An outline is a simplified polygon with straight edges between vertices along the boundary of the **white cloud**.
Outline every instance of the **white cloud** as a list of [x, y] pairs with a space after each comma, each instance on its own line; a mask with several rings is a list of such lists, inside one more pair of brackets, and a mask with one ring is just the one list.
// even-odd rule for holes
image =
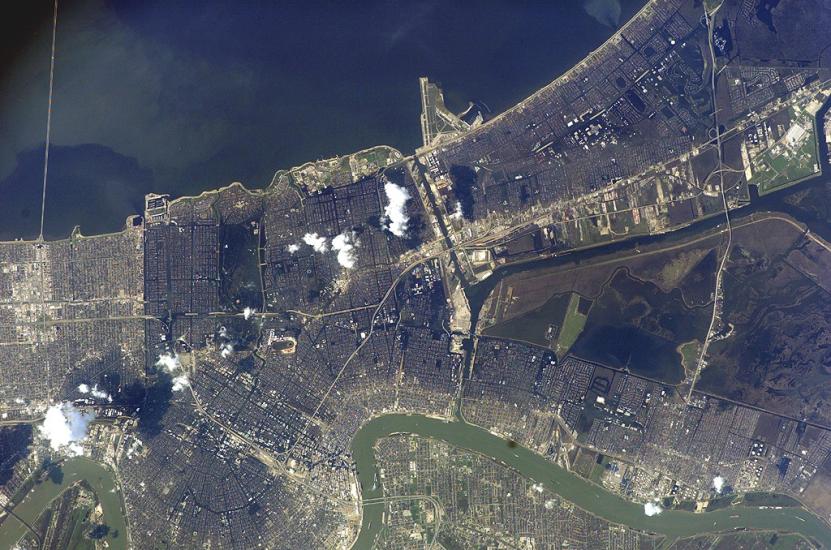
[[87, 436], [88, 426], [94, 416], [89, 413], [80, 411], [70, 403], [62, 403], [48, 407], [43, 423], [39, 428], [40, 435], [49, 442], [50, 448], [55, 451], [62, 451], [74, 456], [83, 454], [81, 443]]
[[409, 220], [406, 209], [406, 203], [412, 197], [407, 189], [391, 182], [387, 182], [384, 186], [385, 193], [389, 202], [385, 208], [385, 215], [384, 219], [388, 229], [396, 236], [403, 237], [406, 233], [408, 228], [407, 224]]
[[723, 490], [725, 485], [725, 479], [721, 476], [715, 476], [712, 481], [712, 485], [716, 492], [720, 494]]
[[172, 391], [181, 391], [190, 385], [187, 375], [182, 374], [173, 378], [173, 382]]
[[289, 253], [293, 254], [299, 250], [300, 246], [297, 244], [292, 244], [288, 245], [287, 249]]
[[190, 385], [188, 377], [185, 373], [180, 373], [181, 368], [181, 363], [178, 356], [175, 352], [164, 354], [162, 354], [156, 364], [156, 366], [162, 367], [168, 373], [175, 375], [172, 380], [173, 388], [172, 386], [173, 391], [181, 391]]
[[644, 513], [648, 516], [654, 516], [660, 514], [663, 510], [662, 506], [656, 502], [648, 502], [644, 504]]
[[340, 265], [348, 269], [354, 268], [357, 258], [356, 248], [359, 244], [356, 237], [355, 232], [338, 234], [332, 241], [332, 246], [333, 250], [337, 251], [337, 259]]
[[166, 372], [171, 373], [181, 368], [181, 364], [179, 360], [178, 356], [174, 351], [169, 353], [161, 354], [158, 360], [155, 365], [164, 369]]
[[328, 248], [325, 237], [320, 236], [316, 233], [306, 233], [303, 238], [303, 242], [310, 246], [317, 252], [321, 253], [326, 252]]
[[82, 383], [78, 385], [77, 389], [80, 393], [85, 394], [86, 394], [90, 392], [90, 388], [87, 384], [83, 383]]
[[452, 219], [459, 219], [459, 220], [463, 218], [463, 213], [462, 206], [460, 201], [455, 201], [454, 211], [448, 216]]

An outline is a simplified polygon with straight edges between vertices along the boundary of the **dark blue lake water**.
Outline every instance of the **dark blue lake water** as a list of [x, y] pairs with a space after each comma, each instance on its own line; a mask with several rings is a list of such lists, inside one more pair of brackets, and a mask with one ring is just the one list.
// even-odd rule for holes
[[[146, 0], [66, 2], [60, 6], [45, 230], [48, 238], [65, 237], [76, 223], [87, 234], [120, 229], [125, 216], [142, 211], [144, 193], [154, 191], [183, 195], [239, 181], [253, 188], [267, 184], [275, 170], [379, 144], [390, 144], [407, 154], [420, 144], [418, 77], [424, 75], [442, 83], [450, 106], [461, 110], [470, 99], [480, 101], [499, 113], [560, 74], [601, 43], [643, 4], [643, 0], [601, 0], [444, 2], [440, 1], [296, 2]], [[0, 239], [37, 236], [39, 222], [48, 81], [50, 19], [46, 19], [2, 58], [0, 84]]]

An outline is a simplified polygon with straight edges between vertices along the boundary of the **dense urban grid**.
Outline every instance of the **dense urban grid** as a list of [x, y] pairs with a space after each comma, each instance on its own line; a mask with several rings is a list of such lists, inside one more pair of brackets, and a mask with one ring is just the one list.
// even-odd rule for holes
[[[757, 530], [689, 538], [622, 524], [573, 503], [505, 464], [436, 437], [388, 433], [374, 442], [374, 481], [356, 463], [355, 435], [371, 421], [396, 412], [475, 425], [639, 506], [650, 516], [677, 511], [705, 514], [726, 506], [806, 509], [828, 530], [831, 513], [831, 401], [827, 393], [826, 324], [831, 311], [830, 244], [786, 214], [740, 214], [757, 198], [827, 173], [831, 48], [826, 47], [831, 11], [821, 0], [725, 1], [652, 0], [610, 40], [563, 76], [495, 119], [451, 114], [437, 85], [421, 79], [423, 146], [410, 158], [385, 146], [276, 173], [270, 186], [254, 192], [237, 183], [194, 197], [147, 196], [145, 210], [114, 235], [0, 243], [0, 498], [2, 527], [25, 494], [69, 454], [84, 454], [112, 470], [130, 529], [120, 540], [135, 548], [349, 548], [365, 528], [378, 529], [370, 544], [384, 548], [656, 548], [668, 542], [686, 548], [765, 543], [780, 535]], [[24, 547], [60, 547], [72, 533], [60, 525], [77, 509], [90, 539], [111, 537], [94, 511], [98, 496], [86, 485], [73, 485], [20, 543]], [[383, 525], [361, 525], [371, 506], [384, 508]], [[637, 350], [598, 350], [611, 340], [629, 340]], [[822, 545], [810, 536], [792, 534], [794, 547]], [[69, 428], [61, 441], [49, 429], [56, 417]]]

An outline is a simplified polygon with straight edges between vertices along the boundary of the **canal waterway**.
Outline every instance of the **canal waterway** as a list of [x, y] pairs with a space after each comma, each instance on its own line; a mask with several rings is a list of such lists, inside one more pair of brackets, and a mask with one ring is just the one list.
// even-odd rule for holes
[[[31, 526], [58, 496], [75, 483], [84, 480], [93, 489], [103, 510], [103, 523], [109, 527], [109, 531], [103, 540], [108, 543], [110, 550], [127, 550], [129, 537], [121, 495], [117, 487], [112, 471], [102, 464], [83, 457], [73, 457], [60, 464], [61, 475], [49, 477], [40, 483], [33, 486], [23, 500], [12, 509], [15, 514]], [[13, 548], [29, 529], [14, 516], [8, 515], [0, 525], [0, 549]]]
[[[587, 263], [599, 258], [634, 251], [646, 246], [673, 245], [723, 225], [726, 220], [722, 214], [695, 222], [692, 225], [662, 234], [635, 237], [595, 247], [498, 267], [493, 272], [487, 279], [471, 285], [465, 289], [471, 311], [471, 332], [475, 332], [482, 306], [495, 287], [507, 277], [519, 273]], [[828, 197], [831, 192], [831, 179], [825, 174], [792, 187], [760, 197], [751, 186], [751, 203], [730, 213], [731, 220], [735, 223], [763, 212], [778, 212], [790, 216], [826, 240], [831, 241], [831, 203]], [[824, 153], [822, 159], [823, 170], [829, 170], [828, 156]]]
[[632, 528], [673, 537], [684, 537], [743, 528], [795, 532], [819, 542], [823, 547], [831, 547], [831, 529], [817, 517], [802, 508], [765, 509], [746, 506], [734, 506], [699, 514], [683, 511], [667, 510], [656, 516], [645, 516], [643, 506], [626, 500], [556, 465], [530, 450], [514, 445], [510, 445], [508, 441], [476, 426], [458, 420], [449, 422], [418, 415], [384, 415], [368, 422], [357, 432], [352, 444], [353, 457], [356, 462], [363, 500], [369, 502], [363, 505], [363, 514], [360, 534], [353, 546], [353, 550], [369, 550], [381, 528], [384, 505], [379, 499], [384, 496], [373, 447], [379, 439], [402, 432], [442, 440], [455, 446], [483, 454], [509, 467], [579, 507], [608, 521], [626, 525]]
[[[778, 212], [788, 215], [827, 241], [831, 242], [831, 165], [828, 143], [820, 138], [818, 156], [822, 174], [792, 186], [759, 197], [757, 186], [749, 186], [750, 203], [729, 213], [731, 220], [736, 223], [750, 216], [763, 212]], [[482, 306], [494, 288], [506, 277], [518, 273], [587, 262], [600, 256], [636, 250], [643, 246], [661, 244], [669, 246], [712, 229], [725, 223], [725, 218], [723, 214], [698, 221], [686, 227], [662, 234], [636, 237], [563, 254], [499, 267], [486, 279], [468, 287], [465, 291], [471, 311], [471, 333], [475, 334]], [[831, 108], [830, 100], [817, 112], [817, 121], [822, 121]]]

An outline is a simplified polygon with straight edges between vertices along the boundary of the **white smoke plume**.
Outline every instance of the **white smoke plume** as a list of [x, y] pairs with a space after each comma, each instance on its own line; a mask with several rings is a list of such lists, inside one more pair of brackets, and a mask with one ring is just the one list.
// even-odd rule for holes
[[93, 397], [100, 399], [104, 399], [112, 403], [112, 398], [109, 393], [103, 390], [100, 390], [97, 385], [94, 385], [90, 392]]
[[110, 394], [103, 390], [99, 389], [97, 384], [91, 387], [87, 383], [82, 383], [78, 385], [77, 389], [80, 393], [85, 394], [89, 394], [93, 397], [100, 399], [107, 400], [108, 402], [112, 402], [112, 398]]
[[172, 389], [174, 391], [182, 391], [190, 385], [187, 375], [182, 374], [182, 375], [177, 376], [172, 380], [173, 384]]
[[723, 490], [725, 485], [725, 479], [721, 476], [718, 475], [712, 479], [712, 486], [716, 492], [720, 494]]
[[333, 250], [337, 251], [337, 259], [340, 265], [348, 269], [354, 268], [357, 260], [357, 253], [356, 248], [359, 244], [355, 232], [343, 233], [336, 236], [332, 241], [332, 246]]
[[448, 216], [452, 219], [454, 219], [459, 220], [463, 218], [463, 213], [462, 206], [460, 201], [456, 201], [454, 208], [454, 211]]
[[407, 189], [391, 182], [387, 182], [384, 186], [385, 193], [389, 202], [385, 208], [385, 215], [384, 219], [390, 232], [399, 237], [404, 237], [407, 231], [409, 218], [406, 209], [406, 203], [412, 197]]
[[174, 352], [163, 354], [159, 358], [155, 365], [162, 368], [169, 374], [175, 375], [172, 381], [173, 385], [173, 391], [180, 391], [189, 386], [189, 380], [186, 374], [178, 372], [182, 369], [178, 355]]
[[174, 352], [167, 353], [161, 354], [158, 360], [155, 365], [164, 369], [166, 372], [171, 373], [181, 368], [181, 364], [179, 360], [178, 355]]
[[656, 502], [648, 502], [644, 504], [644, 513], [648, 516], [654, 516], [660, 514], [663, 510], [662, 506]]
[[227, 358], [231, 356], [234, 350], [233, 345], [230, 343], [224, 343], [221, 347], [221, 355], [223, 358]]
[[40, 435], [49, 442], [50, 448], [55, 451], [65, 452], [71, 456], [83, 455], [82, 441], [86, 438], [89, 424], [93, 418], [92, 413], [82, 412], [70, 403], [66, 402], [50, 406], [46, 412], [43, 424], [39, 428]]
[[316, 233], [306, 233], [303, 238], [303, 242], [310, 246], [317, 252], [322, 253], [326, 252], [328, 248], [325, 237], [320, 236]]
[[244, 319], [248, 320], [252, 315], [255, 311], [253, 308], [249, 307], [245, 307], [243, 311], [243, 313]]

